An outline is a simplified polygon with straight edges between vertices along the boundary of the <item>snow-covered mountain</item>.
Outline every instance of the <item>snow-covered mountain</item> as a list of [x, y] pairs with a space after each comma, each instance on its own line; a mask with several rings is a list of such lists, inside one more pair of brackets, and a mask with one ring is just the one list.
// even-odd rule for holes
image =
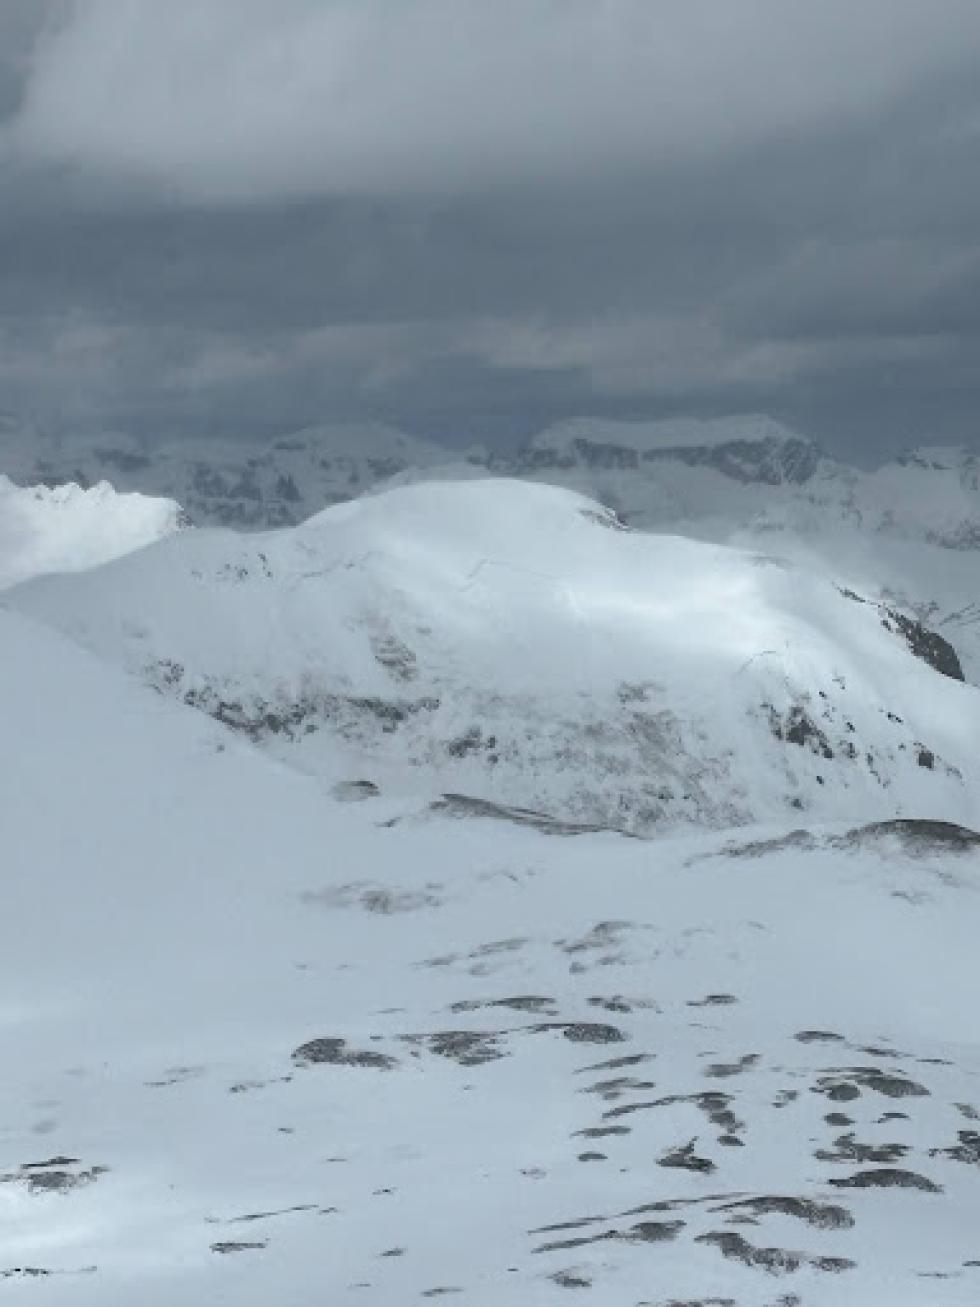
[[[973, 1307], [978, 1288], [980, 1061], [974, 1009], [980, 836], [932, 821], [813, 828], [804, 814], [774, 830], [640, 841], [593, 833], [566, 840], [472, 812], [470, 821], [406, 822], [397, 797], [342, 804], [226, 727], [152, 690], [33, 619], [0, 607], [0, 710], [7, 761], [0, 793], [3, 869], [0, 1293], [12, 1303], [93, 1307], [228, 1302], [244, 1307], [450, 1302], [554, 1307], [569, 1301], [786, 1307]], [[861, 606], [853, 604], [855, 638], [902, 670], [906, 654]], [[921, 668], [929, 684], [957, 694], [969, 729], [969, 689]], [[138, 556], [165, 559], [198, 537], [189, 533]], [[567, 539], [577, 507], [565, 497], [551, 506]], [[474, 614], [462, 599], [457, 620], [464, 629]]]
[[980, 459], [964, 449], [915, 450], [873, 472], [861, 471], [825, 455], [813, 442], [770, 418], [750, 415], [699, 421], [617, 422], [586, 418], [562, 423], [539, 434], [523, 449], [507, 456], [475, 448], [459, 453], [381, 426], [324, 426], [285, 436], [263, 448], [236, 441], [157, 441], [142, 444], [121, 436], [57, 441], [0, 421], [0, 469], [21, 484], [110, 481], [118, 488], [177, 500], [196, 524], [262, 529], [300, 523], [324, 508], [387, 484], [434, 477], [513, 476], [561, 485], [600, 501], [633, 526], [776, 553], [835, 579], [845, 575], [862, 592], [913, 611], [956, 645], [969, 679], [980, 683]]
[[[0, 701], [4, 762], [0, 780], [0, 1040], [0, 1297], [16, 1304], [119, 1307], [228, 1302], [243, 1307], [449, 1302], [554, 1307], [569, 1300], [672, 1307], [975, 1307], [980, 1289], [980, 1057], [975, 1015], [980, 897], [980, 688], [968, 681], [978, 553], [968, 531], [977, 487], [967, 456], [932, 451], [870, 475], [847, 470], [769, 423], [555, 429], [502, 470], [489, 458], [445, 468], [440, 451], [378, 440], [367, 455], [337, 441], [319, 480], [305, 472], [324, 439], [316, 432], [253, 468], [254, 499], [239, 491], [232, 446], [220, 482], [198, 481], [197, 520], [303, 521], [262, 531], [185, 524], [175, 502], [93, 488], [25, 489], [0, 481]], [[189, 464], [170, 450], [119, 476], [129, 486], [162, 474], [190, 491]], [[284, 467], [304, 490], [274, 499]], [[106, 459], [94, 454], [75, 480], [101, 476]]]
[[19, 487], [0, 474], [0, 589], [45, 573], [81, 570], [123, 555], [181, 529], [186, 520], [177, 503], [136, 494], [120, 495], [105, 481], [85, 490], [76, 485]]
[[759, 528], [784, 529], [788, 514], [797, 518], [796, 528], [813, 528], [816, 516], [872, 532], [924, 540], [953, 551], [980, 548], [980, 458], [962, 449], [915, 449], [874, 472], [863, 472], [826, 456], [814, 442], [766, 416], [750, 415], [705, 420], [681, 419], [646, 422], [576, 419], [547, 428], [514, 454], [491, 453], [477, 445], [460, 453], [379, 424], [324, 425], [284, 435], [264, 447], [234, 440], [142, 441], [118, 435], [56, 439], [0, 421], [0, 469], [19, 484], [75, 482], [85, 487], [104, 479], [121, 489], [176, 499], [197, 524], [257, 528], [297, 524], [330, 504], [348, 500], [404, 474], [426, 477], [448, 464], [479, 474], [527, 477], [565, 485], [603, 501], [632, 523], [657, 528], [679, 524], [722, 530], [760, 520]]
[[282, 759], [337, 783], [354, 774], [394, 792], [466, 795], [469, 800], [542, 810], [562, 821], [644, 833], [688, 825], [720, 827], [789, 819], [804, 812], [821, 821], [921, 815], [968, 821], [979, 787], [980, 691], [965, 684], [953, 649], [902, 612], [768, 555], [627, 530], [607, 509], [572, 492], [522, 481], [488, 480], [413, 485], [332, 507], [300, 527], [249, 536], [198, 528], [82, 575], [44, 578], [10, 594], [9, 605], [52, 626], [161, 691], [210, 714], [275, 751]]
[[[517, 457], [516, 468], [530, 472], [655, 474], [664, 464], [678, 463], [687, 467], [708, 468], [737, 483], [773, 486], [798, 485], [808, 482], [819, 470], [822, 456], [817, 446], [778, 422], [760, 414], [708, 420], [682, 419], [642, 422], [578, 419], [562, 422], [539, 433]], [[629, 478], [635, 484], [639, 478], [635, 475]]]

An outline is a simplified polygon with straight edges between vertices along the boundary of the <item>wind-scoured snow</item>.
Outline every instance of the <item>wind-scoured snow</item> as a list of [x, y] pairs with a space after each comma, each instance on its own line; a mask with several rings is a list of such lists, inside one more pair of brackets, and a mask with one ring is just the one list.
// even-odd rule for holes
[[912, 815], [968, 822], [976, 811], [980, 692], [944, 675], [912, 650], [909, 618], [837, 582], [761, 553], [627, 530], [606, 509], [572, 492], [517, 480], [412, 485], [330, 508], [297, 529], [246, 536], [211, 529], [184, 533], [84, 576], [44, 579], [10, 594], [9, 601], [153, 686], [239, 730], [293, 765], [335, 784], [354, 774], [413, 801], [449, 793], [509, 807], [534, 808], [557, 820], [645, 834], [695, 825], [722, 828], [765, 820], [866, 820]]
[[180, 529], [183, 514], [176, 503], [135, 494], [119, 494], [105, 481], [85, 491], [76, 485], [19, 487], [0, 474], [0, 590], [45, 573], [84, 570], [140, 548]]

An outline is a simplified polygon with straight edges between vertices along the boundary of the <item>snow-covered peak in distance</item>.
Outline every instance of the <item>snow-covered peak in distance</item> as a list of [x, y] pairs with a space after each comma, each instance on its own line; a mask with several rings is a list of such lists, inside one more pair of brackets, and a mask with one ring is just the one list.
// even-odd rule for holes
[[742, 415], [706, 420], [683, 418], [643, 422], [630, 422], [580, 418], [556, 424], [533, 438], [523, 457], [529, 471], [554, 466], [573, 466], [578, 463], [597, 468], [639, 469], [643, 463], [671, 459], [687, 464], [711, 466], [734, 480], [761, 482], [768, 485], [805, 482], [815, 473], [821, 456], [817, 445], [765, 415]]
[[772, 440], [787, 443], [801, 439], [798, 433], [766, 415], [748, 414], [713, 419], [679, 418], [644, 421], [631, 421], [580, 417], [554, 424], [535, 436], [531, 443], [533, 448], [565, 449], [579, 441], [620, 445], [642, 452], [689, 448], [709, 448], [732, 443], [759, 443]]
[[136, 494], [120, 495], [105, 481], [85, 490], [71, 483], [54, 487], [19, 487], [0, 474], [0, 590], [44, 573], [82, 570], [110, 560], [151, 543], [182, 528], [184, 518], [177, 503]]
[[[678, 419], [649, 422], [621, 422], [583, 418], [561, 423], [539, 434], [512, 461], [516, 474], [568, 485], [601, 499], [630, 522], [659, 529], [697, 519], [702, 529], [718, 539], [733, 522], [744, 522], [768, 504], [811, 499], [817, 485], [834, 485], [839, 498], [846, 498], [853, 472], [825, 456], [815, 442], [766, 416], [748, 415], [706, 420]], [[496, 461], [504, 471], [507, 458]]]
[[334, 506], [297, 528], [247, 536], [214, 529], [184, 533], [85, 575], [44, 579], [14, 591], [8, 601], [179, 700], [200, 709], [331, 783], [358, 776], [415, 800], [452, 792], [489, 804], [537, 808], [560, 820], [644, 833], [677, 827], [787, 820], [804, 811], [823, 821], [919, 814], [966, 820], [980, 784], [974, 741], [980, 736], [980, 691], [946, 677], [918, 656], [943, 650], [895, 610], [765, 555], [675, 537], [626, 531], [609, 511], [573, 492], [528, 482], [493, 479], [414, 485]]

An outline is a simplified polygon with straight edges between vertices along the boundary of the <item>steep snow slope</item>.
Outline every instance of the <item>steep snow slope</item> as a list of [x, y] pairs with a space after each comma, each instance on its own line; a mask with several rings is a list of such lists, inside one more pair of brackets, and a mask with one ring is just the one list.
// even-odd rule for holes
[[70, 484], [51, 489], [43, 487], [22, 488], [0, 475], [0, 589], [44, 573], [81, 570], [123, 555], [179, 530], [183, 520], [180, 508], [174, 502], [137, 495], [119, 495], [105, 481], [88, 490]]
[[594, 1302], [734, 1304], [738, 1307], [973, 1307], [978, 1294], [980, 1059], [974, 1010], [980, 874], [977, 836], [921, 823], [880, 829], [643, 842], [593, 834], [566, 841], [492, 821], [386, 825], [399, 809], [385, 799], [343, 806], [209, 720], [171, 703], [19, 615], [1, 609], [3, 742], [0, 1021], [5, 1067], [0, 1084], [0, 1293], [5, 1301], [95, 1307], [357, 1303], [564, 1304], [571, 1290]]
[[14, 592], [8, 600], [155, 686], [262, 741], [288, 762], [337, 783], [355, 776], [411, 797], [452, 792], [499, 804], [541, 809], [556, 818], [643, 833], [691, 823], [717, 826], [785, 819], [806, 811], [821, 820], [861, 820], [905, 814], [970, 820], [977, 802], [980, 691], [942, 676], [909, 648], [942, 662], [943, 647], [899, 614], [773, 558], [678, 538], [625, 531], [607, 511], [573, 493], [514, 480], [410, 486], [329, 509], [299, 528], [263, 535], [192, 531], [82, 577], [44, 579]]

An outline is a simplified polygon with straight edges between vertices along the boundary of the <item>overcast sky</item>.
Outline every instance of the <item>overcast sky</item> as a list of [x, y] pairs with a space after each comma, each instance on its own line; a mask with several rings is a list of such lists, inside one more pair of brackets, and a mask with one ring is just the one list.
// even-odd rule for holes
[[575, 413], [626, 416], [767, 411], [866, 461], [924, 438], [980, 444], [980, 22], [979, 0], [166, 0], [0, 0], [0, 408], [58, 430], [264, 434], [331, 419], [378, 418], [445, 440], [512, 439]]

